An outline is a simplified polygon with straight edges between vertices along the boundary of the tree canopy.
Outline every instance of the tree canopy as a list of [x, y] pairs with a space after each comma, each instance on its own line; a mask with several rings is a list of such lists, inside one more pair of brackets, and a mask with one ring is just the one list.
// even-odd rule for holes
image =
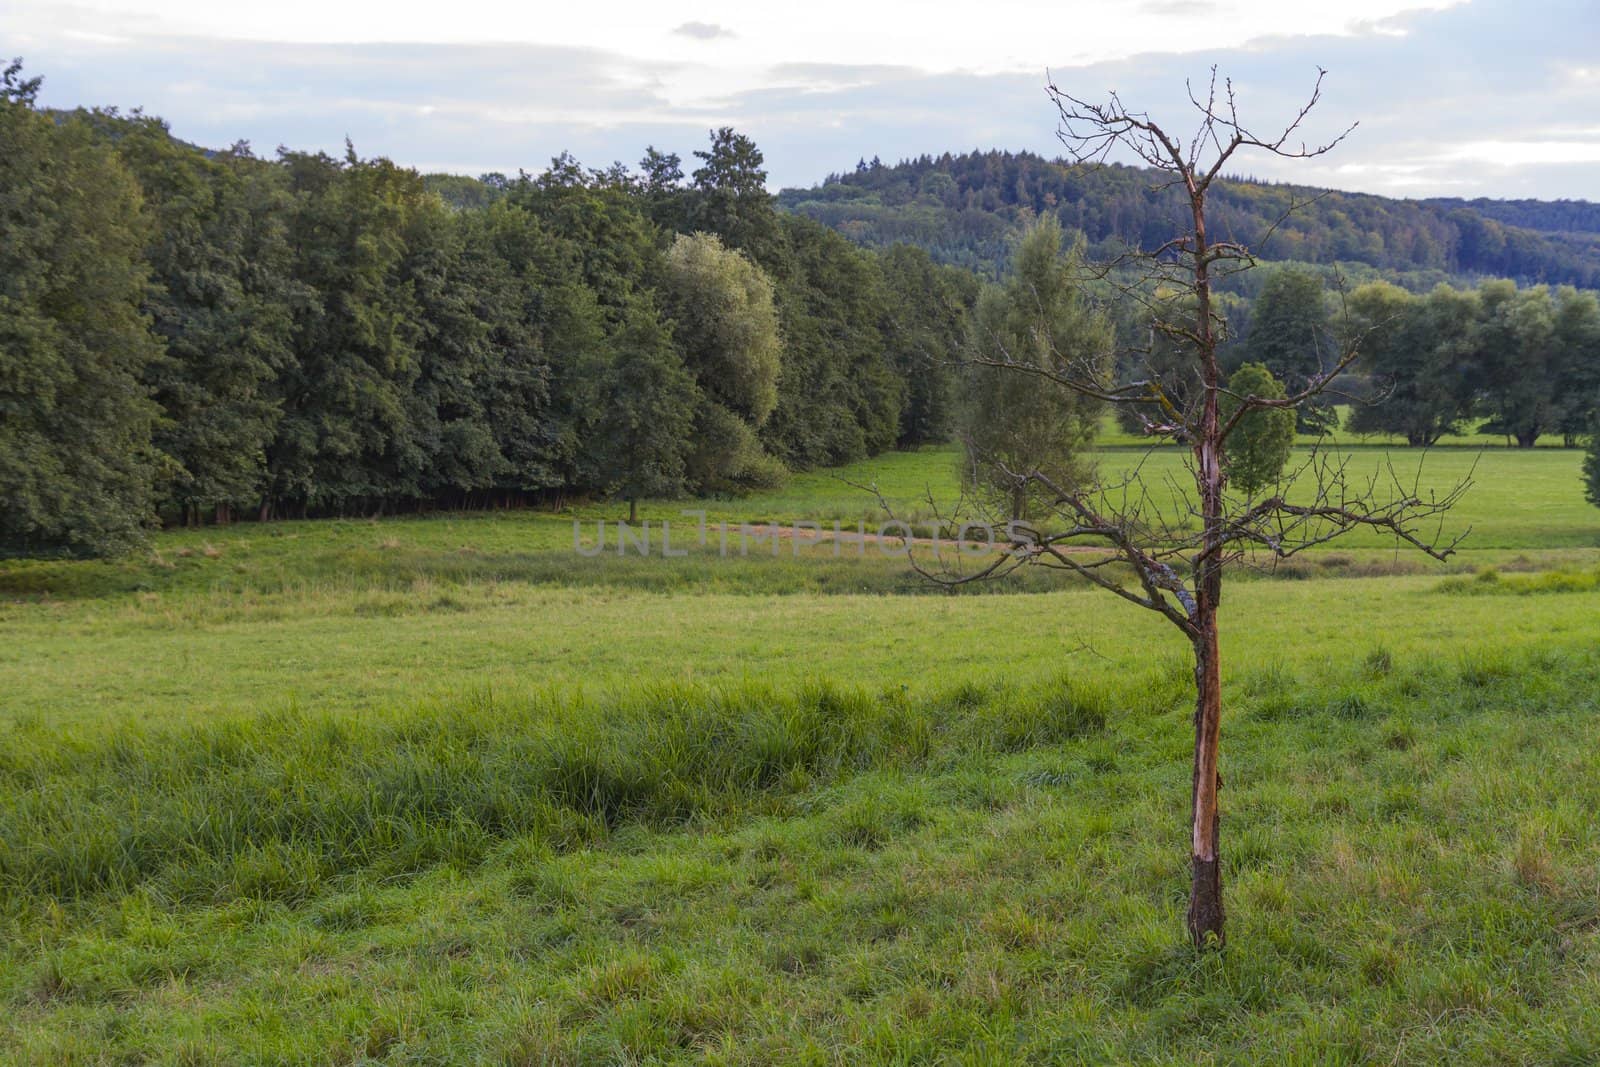
[[57, 122], [32, 107], [37, 80], [23, 80], [14, 63], [0, 81], [0, 204], [0, 499], [0, 551], [102, 553], [129, 546], [152, 516], [157, 482], [169, 461], [152, 441], [160, 411], [146, 382], [163, 349], [143, 310], [151, 269], [143, 253], [151, 233], [137, 181], [86, 121]]
[[539, 174], [428, 177], [380, 158], [288, 150], [260, 159], [243, 144], [211, 153], [177, 141], [158, 118], [103, 110], [48, 116], [33, 107], [39, 83], [11, 64], [0, 83], [0, 404], [0, 487], [9, 505], [0, 521], [0, 552], [110, 552], [132, 545], [153, 521], [194, 522], [532, 501], [559, 494], [640, 496], [739, 491], [780, 481], [789, 470], [850, 461], [893, 446], [941, 440], [948, 429], [948, 360], [963, 333], [974, 288], [909, 249], [881, 257], [774, 207], [758, 147], [733, 129], [716, 129], [688, 179], [677, 154], [648, 148], [639, 174], [620, 166], [589, 170], [564, 153]]

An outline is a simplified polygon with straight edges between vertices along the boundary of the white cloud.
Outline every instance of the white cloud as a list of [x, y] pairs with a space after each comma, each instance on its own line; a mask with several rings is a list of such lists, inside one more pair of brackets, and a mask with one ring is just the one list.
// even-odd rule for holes
[[[147, 0], [94, 0], [82, 7], [22, 2], [0, 10], [0, 40], [33, 39], [23, 51], [32, 72], [45, 75], [45, 103], [141, 105], [170, 120], [177, 135], [202, 144], [253, 143], [339, 150], [347, 133], [361, 151], [407, 162], [466, 160], [469, 169], [536, 170], [563, 148], [594, 165], [639, 158], [646, 143], [687, 154], [713, 125], [735, 124], [762, 145], [775, 184], [807, 184], [865, 158], [996, 147], [1055, 153], [1055, 117], [1042, 93], [1044, 70], [1092, 97], [1112, 87], [1161, 116], [1185, 114], [1183, 79], [1217, 62], [1236, 79], [1245, 113], [1265, 125], [1294, 112], [1320, 65], [1331, 70], [1310, 135], [1314, 140], [1360, 118], [1362, 128], [1332, 156], [1315, 162], [1243, 161], [1259, 176], [1383, 192], [1582, 196], [1600, 188], [1591, 117], [1600, 113], [1600, 77], [1594, 62], [1600, 19], [1589, 0], [1551, 0], [1535, 19], [1518, 0], [1474, 0], [1469, 5], [1378, 0], [1312, 7], [1253, 0], [1126, 4], [993, 0], [978, 19], [967, 2], [928, 0], [910, 20], [901, 6], [833, 0], [768, 12], [734, 0], [647, 6], [522, 5], [456, 0], [443, 20], [437, 4], [347, 5], [291, 0], [250, 7]], [[737, 30], [738, 38], [689, 39], [676, 32], [687, 23]], [[347, 43], [373, 34], [378, 26], [389, 43]]]
[[690, 20], [676, 27], [672, 32], [675, 34], [703, 41], [734, 38], [738, 36], [735, 32], [721, 25], [694, 20]]
[[1471, 142], [1453, 147], [1443, 154], [1444, 159], [1452, 161], [1471, 161], [1505, 167], [1515, 167], [1539, 164], [1577, 164], [1600, 163], [1600, 141], [1569, 141], [1537, 140], [1530, 141], [1486, 140]]

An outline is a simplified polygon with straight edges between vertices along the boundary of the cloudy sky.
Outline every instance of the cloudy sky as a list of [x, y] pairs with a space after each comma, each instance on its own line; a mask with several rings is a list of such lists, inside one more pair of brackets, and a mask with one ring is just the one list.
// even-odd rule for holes
[[1264, 127], [1293, 113], [1322, 66], [1330, 71], [1311, 137], [1360, 121], [1359, 130], [1332, 155], [1313, 162], [1243, 161], [1255, 175], [1397, 195], [1531, 196], [1600, 199], [1600, 0], [1337, 0], [1318, 4], [1259, 0], [922, 0], [918, 3], [818, 0], [768, 9], [750, 0], [563, 2], [273, 0], [255, 5], [212, 0], [0, 0], [0, 55], [22, 55], [31, 73], [45, 75], [44, 104], [141, 106], [168, 119], [176, 135], [201, 144], [340, 149], [347, 134], [364, 155], [384, 155], [423, 169], [463, 172], [541, 170], [563, 148], [591, 166], [638, 159], [647, 143], [688, 156], [712, 126], [735, 125], [763, 147], [775, 186], [809, 184], [858, 160], [993, 147], [1057, 153], [1054, 113], [1042, 91], [1047, 69], [1060, 86], [1092, 98], [1112, 89], [1159, 117], [1182, 115], [1186, 77], [1203, 78], [1213, 62], [1235, 79], [1243, 113]]

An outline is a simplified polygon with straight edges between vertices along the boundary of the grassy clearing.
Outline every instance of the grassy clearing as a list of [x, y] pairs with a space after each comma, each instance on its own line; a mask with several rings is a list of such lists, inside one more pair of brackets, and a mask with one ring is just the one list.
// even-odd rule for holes
[[1600, 588], [1600, 570], [1590, 571], [1552, 570], [1530, 575], [1503, 576], [1496, 568], [1485, 568], [1472, 577], [1456, 577], [1441, 583], [1440, 590], [1456, 594], [1482, 596], [1507, 594], [1522, 595], [1553, 593], [1590, 592]]
[[[1451, 532], [1471, 529], [1465, 551], [1600, 548], [1600, 511], [1583, 500], [1580, 478], [1582, 454], [1579, 450], [1453, 449], [1422, 450], [1357, 448], [1347, 450], [1349, 478], [1356, 484], [1375, 474], [1382, 484], [1391, 465], [1406, 484], [1442, 493], [1469, 478], [1473, 485], [1445, 527]], [[926, 500], [931, 487], [934, 499], [946, 505], [955, 498], [956, 453], [947, 449], [879, 457], [839, 471], [796, 476], [784, 496], [752, 499], [743, 506], [751, 517], [767, 510], [851, 521], [865, 514], [870, 518], [879, 516], [854, 485], [874, 483], [898, 513], [924, 522], [934, 516]], [[1137, 464], [1154, 493], [1174, 482], [1188, 485], [1187, 454], [1171, 448], [1154, 451], [1131, 448], [1103, 450], [1099, 464], [1102, 477], [1111, 482]], [[1392, 543], [1374, 534], [1357, 534], [1339, 542], [1339, 551], [1390, 548]]]
[[[550, 512], [528, 511], [357, 521], [290, 522], [162, 533], [148, 553], [115, 561], [87, 562], [0, 560], [0, 626], [13, 616], [5, 604], [154, 595], [182, 600], [213, 595], [313, 597], [322, 593], [427, 591], [434, 587], [503, 583], [637, 589], [661, 593], [913, 593], [930, 591], [903, 563], [874, 548], [835, 558], [830, 545], [804, 549], [785, 541], [774, 560], [771, 547], [750, 541], [745, 557], [735, 533], [726, 559], [718, 550], [720, 524], [809, 521], [873, 528], [886, 517], [864, 485], [875, 485], [899, 515], [920, 523], [936, 518], [929, 496], [946, 508], [956, 496], [956, 452], [932, 449], [886, 455], [845, 468], [796, 475], [783, 490], [735, 500], [646, 502], [639, 511], [655, 532], [655, 559], [618, 555], [614, 533], [601, 557], [587, 560], [574, 551], [575, 536], [592, 549], [598, 522], [614, 523], [627, 512], [620, 505], [595, 503]], [[1448, 532], [1471, 531], [1461, 554], [1469, 565], [1583, 562], [1600, 551], [1600, 511], [1583, 501], [1580, 485], [1581, 452], [1555, 449], [1415, 452], [1368, 449], [1351, 452], [1351, 477], [1380, 472], [1391, 458], [1397, 472], [1421, 475], [1420, 486], [1444, 491], [1470, 476], [1475, 484], [1449, 521]], [[1168, 449], [1149, 456], [1138, 450], [1107, 450], [1100, 464], [1107, 478], [1141, 461], [1152, 487], [1185, 477], [1183, 453]], [[1393, 544], [1375, 535], [1355, 535], [1319, 557], [1394, 560]], [[663, 565], [659, 541], [661, 522], [673, 523], [673, 545], [690, 549], [688, 557]], [[987, 588], [991, 592], [1036, 591], [1054, 586], [1035, 576]], [[698, 544], [700, 518], [684, 511], [704, 512], [709, 527], [704, 548]], [[1426, 566], [1410, 557], [1399, 568]]]
[[[1170, 627], [1122, 602], [1039, 575], [970, 597], [932, 596], [900, 559], [810, 549], [723, 559], [709, 546], [676, 560], [577, 556], [571, 522], [617, 518], [619, 508], [237, 527], [162, 534], [147, 557], [106, 563], [0, 562], [0, 1058], [16, 1063], [1167, 1062], [1592, 1062], [1600, 1057], [1600, 773], [1600, 512], [1581, 503], [1573, 452], [1486, 451], [1460, 516], [1476, 546], [1451, 568], [1425, 564], [1372, 543], [1346, 544], [1230, 586], [1225, 607], [1224, 854], [1232, 910], [1229, 952], [1200, 960], [1182, 947], [1190, 692], [1182, 644]], [[932, 450], [799, 477], [778, 494], [704, 504], [710, 522], [877, 519], [856, 483], [872, 481], [914, 514], [928, 486], [952, 487], [953, 453]], [[1426, 468], [1444, 486], [1469, 470], [1474, 453], [1439, 449]], [[678, 521], [684, 503], [655, 502], [643, 514]], [[1182, 457], [1168, 451], [1150, 463], [1176, 474]]]
[[[553, 689], [610, 699], [647, 682], [796, 685], [811, 681], [921, 692], [1001, 676], [1030, 683], [1063, 670], [1134, 671], [1151, 656], [1182, 656], [1187, 649], [1172, 627], [1131, 606], [1091, 591], [964, 598], [861, 596], [658, 595], [631, 591], [506, 587], [448, 593], [331, 593], [298, 600], [221, 597], [185, 603], [57, 604], [20, 609], [6, 622], [0, 665], [8, 683], [0, 702], [0, 722], [15, 718], [49, 725], [128, 721], [163, 723], [283, 710], [365, 713], [447, 703], [472, 693], [494, 701], [531, 699]], [[1410, 656], [1487, 641], [1510, 648], [1534, 646], [1559, 635], [1594, 632], [1594, 597], [1461, 597], [1441, 589], [1437, 576], [1240, 582], [1230, 591], [1225, 610], [1225, 649], [1235, 666], [1278, 661], [1300, 670], [1339, 665], [1366, 652], [1350, 644], [1354, 634]]]

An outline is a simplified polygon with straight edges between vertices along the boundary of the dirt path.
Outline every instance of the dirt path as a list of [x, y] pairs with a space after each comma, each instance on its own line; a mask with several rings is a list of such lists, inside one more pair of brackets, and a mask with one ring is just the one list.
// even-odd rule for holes
[[[905, 537], [842, 526], [836, 531], [829, 525], [814, 529], [804, 526], [759, 523], [755, 524], [718, 523], [705, 526], [707, 544], [715, 542], [717, 537], [726, 535], [729, 545], [736, 544], [741, 534], [748, 540], [775, 537], [780, 540], [798, 541], [802, 544], [822, 544], [834, 542], [845, 545], [890, 544], [897, 545], [906, 544], [958, 550], [970, 554], [989, 551], [1006, 551], [1010, 546], [999, 539], [987, 543], [981, 540], [959, 542], [955, 539], [917, 536]], [[1107, 549], [1090, 545], [1057, 546], [1057, 551], [1103, 553]]]

